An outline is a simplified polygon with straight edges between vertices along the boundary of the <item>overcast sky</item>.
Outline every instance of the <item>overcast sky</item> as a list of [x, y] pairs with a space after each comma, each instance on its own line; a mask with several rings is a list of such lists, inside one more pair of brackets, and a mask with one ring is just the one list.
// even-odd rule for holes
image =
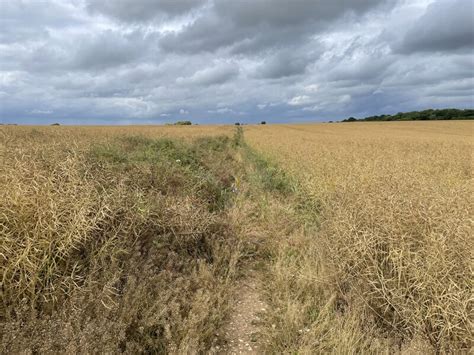
[[121, 124], [136, 123], [164, 123], [182, 119], [202, 123], [319, 121], [436, 107], [474, 108], [474, 0], [163, 0], [0, 0], [0, 122], [5, 123]]

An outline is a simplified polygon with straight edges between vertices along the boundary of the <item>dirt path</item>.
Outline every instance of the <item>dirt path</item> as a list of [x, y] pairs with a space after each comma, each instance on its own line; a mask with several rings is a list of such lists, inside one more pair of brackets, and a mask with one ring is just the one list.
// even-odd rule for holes
[[267, 305], [263, 302], [261, 292], [261, 282], [255, 271], [251, 271], [250, 275], [240, 281], [236, 288], [235, 303], [228, 323], [224, 329], [224, 335], [227, 343], [220, 349], [218, 353], [223, 354], [261, 354], [261, 341], [259, 337], [259, 325], [262, 315], [267, 309]]

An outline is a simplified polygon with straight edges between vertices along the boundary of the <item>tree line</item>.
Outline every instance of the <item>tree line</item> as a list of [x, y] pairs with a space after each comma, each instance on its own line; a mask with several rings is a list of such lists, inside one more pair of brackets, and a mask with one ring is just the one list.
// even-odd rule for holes
[[342, 122], [367, 121], [401, 121], [424, 120], [467, 120], [474, 119], [474, 109], [429, 109], [421, 111], [402, 112], [392, 115], [387, 114], [371, 116], [359, 119], [352, 117], [343, 120]]

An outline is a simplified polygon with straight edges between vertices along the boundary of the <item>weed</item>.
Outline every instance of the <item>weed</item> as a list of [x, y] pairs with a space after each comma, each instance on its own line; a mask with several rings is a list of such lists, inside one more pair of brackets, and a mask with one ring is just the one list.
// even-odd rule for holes
[[95, 143], [77, 135], [80, 144], [71, 144], [71, 137], [59, 137], [47, 130], [40, 131], [46, 135], [53, 134], [50, 146], [41, 144], [44, 137], [34, 133], [38, 140], [28, 144], [31, 135], [20, 130], [7, 132], [15, 137], [4, 151], [3, 169], [0, 175], [1, 194], [0, 210], [2, 301], [2, 352], [38, 351], [105, 352], [203, 352], [216, 342], [215, 334], [226, 318], [231, 288], [240, 254], [240, 247], [224, 209], [231, 205], [230, 180], [238, 168], [229, 138], [218, 137], [190, 142], [167, 138], [153, 138], [142, 136], [111, 137]]

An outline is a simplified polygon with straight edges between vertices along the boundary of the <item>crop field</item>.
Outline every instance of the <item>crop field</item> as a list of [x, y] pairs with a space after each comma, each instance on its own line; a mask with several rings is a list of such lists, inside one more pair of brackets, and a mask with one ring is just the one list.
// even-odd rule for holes
[[209, 348], [214, 338], [214, 328], [221, 324], [226, 313], [229, 284], [235, 272], [235, 261], [240, 248], [231, 248], [236, 237], [223, 212], [234, 163], [232, 159], [224, 161], [230, 146], [231, 127], [26, 127], [5, 126], [1, 128], [0, 210], [0, 259], [2, 288], [0, 308], [1, 353], [34, 352], [180, 352]]
[[[282, 343], [276, 349], [313, 350], [316, 341], [320, 350], [325, 340], [330, 342], [328, 349], [339, 348], [343, 352], [359, 348], [360, 332], [384, 332], [400, 340], [400, 348], [409, 351], [423, 351], [423, 345], [417, 350], [417, 342], [430, 344], [432, 349], [451, 351], [457, 347], [467, 349], [472, 340], [472, 253], [474, 249], [472, 212], [473, 190], [473, 122], [391, 122], [385, 123], [256, 126], [245, 129], [247, 143], [283, 167], [300, 181], [305, 195], [317, 205], [319, 224], [316, 232], [297, 250], [291, 245], [284, 245], [279, 254], [297, 253], [291, 260], [283, 258], [275, 271], [285, 283], [296, 282], [300, 287], [287, 290], [282, 307], [286, 310], [275, 315], [282, 323], [294, 318], [299, 323], [296, 327], [309, 329], [311, 336], [285, 341], [285, 328], [273, 334], [274, 343]], [[320, 314], [313, 318], [311, 310], [321, 308], [320, 302], [338, 302], [345, 312], [339, 333], [321, 331], [323, 321]], [[321, 300], [315, 299], [315, 288], [321, 291]], [[377, 345], [372, 342], [368, 347], [378, 353]], [[325, 334], [323, 339], [316, 340], [321, 333]], [[349, 343], [341, 342], [345, 335]]]
[[223, 353], [240, 351], [240, 342], [251, 353], [413, 353], [468, 352], [472, 345], [473, 276], [473, 123], [467, 121], [437, 122], [369, 122], [300, 125], [69, 127], [0, 126], [0, 270], [1, 274], [0, 331], [2, 353], [34, 352]]

